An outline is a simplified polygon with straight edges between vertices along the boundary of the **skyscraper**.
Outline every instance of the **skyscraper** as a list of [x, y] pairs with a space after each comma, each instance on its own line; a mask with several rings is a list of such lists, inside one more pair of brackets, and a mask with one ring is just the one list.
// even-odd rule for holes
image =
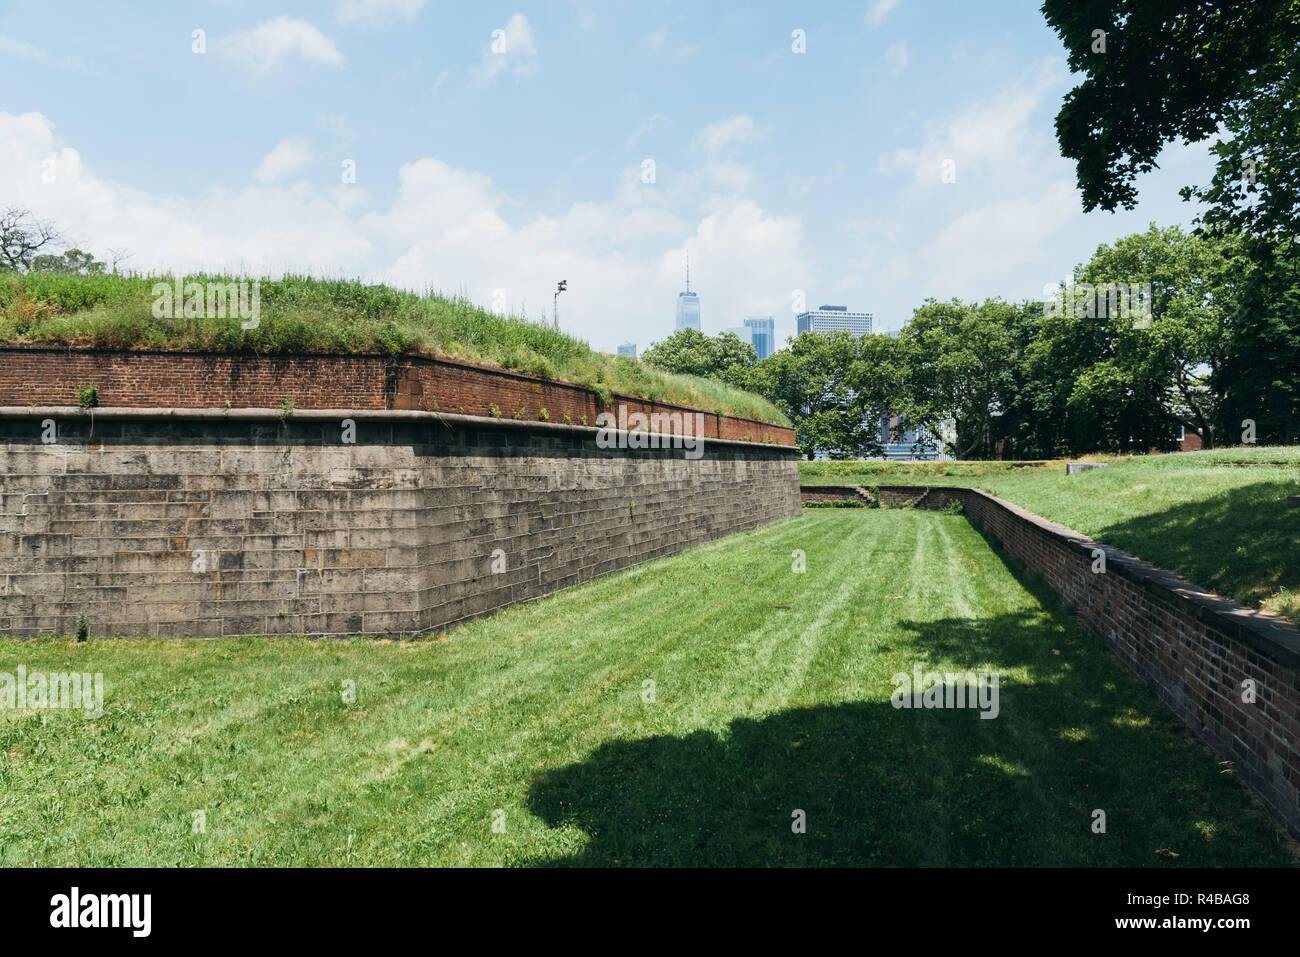
[[628, 356], [635, 359], [637, 356], [637, 349], [636, 344], [629, 342], [618, 346], [617, 349], [617, 355], [624, 356]]
[[867, 335], [871, 333], [873, 317], [871, 313], [849, 312], [846, 306], [823, 305], [817, 309], [802, 313], [797, 316], [797, 334], [808, 332], [824, 332], [847, 331], [855, 335]]
[[727, 327], [722, 330], [722, 333], [731, 333], [745, 343], [753, 345], [753, 329], [747, 325], [740, 325], [742, 326]]
[[744, 319], [744, 326], [749, 327], [752, 333], [751, 338], [759, 359], [763, 359], [771, 355], [774, 350], [775, 333], [774, 328], [774, 318], [749, 317]]
[[686, 290], [678, 294], [676, 309], [676, 330], [680, 331], [688, 328], [701, 331], [700, 312], [700, 304], [698, 295], [691, 292], [689, 280], [689, 255], [686, 264]]

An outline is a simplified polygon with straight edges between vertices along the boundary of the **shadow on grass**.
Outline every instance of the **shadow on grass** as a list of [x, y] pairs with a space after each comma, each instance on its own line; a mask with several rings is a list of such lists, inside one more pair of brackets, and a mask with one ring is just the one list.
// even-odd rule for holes
[[[1286, 497], [1300, 492], [1298, 483], [1262, 482], [1237, 488], [1207, 500], [1188, 504], [1107, 526], [1094, 535], [1097, 540], [1129, 552], [1157, 566], [1172, 570], [1188, 580], [1240, 602], [1256, 606], [1282, 589], [1300, 593], [1300, 558], [1295, 554], [1300, 537], [1300, 508], [1287, 504]], [[1300, 599], [1284, 612], [1294, 619], [1300, 611]]]
[[[1018, 671], [1001, 677], [999, 717], [982, 720], [976, 710], [896, 710], [887, 700], [893, 685], [883, 684], [877, 700], [822, 705], [732, 721], [723, 735], [706, 732], [604, 743], [585, 761], [536, 777], [529, 788], [529, 809], [551, 827], [574, 826], [590, 838], [580, 853], [535, 863], [602, 866], [941, 865], [1285, 865], [1291, 861], [1279, 828], [1252, 806], [1245, 789], [1138, 684], [1123, 674], [1101, 645], [1054, 608], [1045, 613], [904, 624], [890, 647], [864, 646], [862, 655], [890, 654], [891, 662], [920, 663], [927, 670]], [[1106, 811], [1107, 833], [1092, 833], [1093, 809]], [[807, 833], [792, 832], [795, 811], [806, 813]], [[1155, 853], [1163, 848], [1180, 854], [1176, 860]]]

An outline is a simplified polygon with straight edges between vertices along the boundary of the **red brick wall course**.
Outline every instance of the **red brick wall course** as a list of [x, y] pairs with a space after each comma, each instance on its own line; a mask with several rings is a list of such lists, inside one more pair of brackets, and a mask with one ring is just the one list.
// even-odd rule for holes
[[[694, 435], [697, 410], [615, 393], [606, 404], [593, 389], [458, 361], [420, 356], [344, 355], [240, 355], [169, 351], [70, 350], [64, 348], [0, 346], [0, 405], [77, 405], [79, 391], [92, 382], [97, 386], [100, 406], [155, 408], [278, 408], [287, 399], [298, 409], [410, 409], [482, 416], [595, 426], [598, 413], [626, 407], [628, 414], [682, 415], [681, 432]], [[703, 411], [703, 434], [707, 437], [794, 446], [793, 428]], [[664, 420], [665, 431], [678, 432], [677, 420]]]

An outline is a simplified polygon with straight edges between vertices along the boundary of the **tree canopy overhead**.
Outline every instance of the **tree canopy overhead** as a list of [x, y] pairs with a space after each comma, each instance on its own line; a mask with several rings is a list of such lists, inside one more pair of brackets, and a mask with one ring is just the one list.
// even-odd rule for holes
[[1200, 142], [1223, 130], [1228, 137], [1213, 149], [1219, 159], [1212, 183], [1184, 189], [1184, 196], [1212, 204], [1205, 220], [1253, 233], [1297, 234], [1300, 225], [1300, 0], [1046, 0], [1041, 8], [1047, 21], [1066, 45], [1069, 66], [1085, 79], [1067, 95], [1055, 122], [1062, 155], [1075, 160], [1085, 211], [1134, 207], [1137, 199], [1136, 176], [1155, 167], [1159, 152], [1171, 141]]

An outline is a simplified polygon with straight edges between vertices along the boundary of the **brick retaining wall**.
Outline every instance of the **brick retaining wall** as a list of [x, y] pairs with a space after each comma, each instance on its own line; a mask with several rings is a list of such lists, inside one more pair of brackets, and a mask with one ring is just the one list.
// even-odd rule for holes
[[[443, 627], [610, 572], [800, 512], [795, 452], [778, 446], [705, 440], [702, 457], [692, 460], [684, 450], [599, 449], [594, 429], [406, 411], [296, 412], [281, 423], [272, 413], [132, 410], [9, 409], [0, 423], [0, 634], [72, 633], [83, 610], [94, 634], [205, 636], [245, 634], [405, 634]], [[355, 445], [343, 442], [343, 419], [355, 415]], [[41, 442], [47, 419], [54, 421], [56, 442]]]
[[539, 421], [545, 408], [547, 421], [594, 425], [597, 413], [626, 406], [628, 413], [682, 413], [685, 434], [694, 434], [694, 412], [701, 411], [706, 437], [794, 446], [793, 428], [615, 393], [606, 404], [594, 390], [578, 385], [480, 366], [457, 360], [422, 356], [229, 354], [180, 351], [121, 351], [13, 345], [0, 347], [0, 406], [77, 405], [79, 390], [93, 382], [97, 387], [101, 407], [169, 408], [278, 408], [287, 398], [299, 409], [408, 409], [480, 416], [493, 416]]
[[848, 500], [869, 501], [869, 497], [856, 486], [830, 485], [800, 485], [800, 501], [830, 501]]
[[[957, 500], [970, 520], [1000, 542], [1005, 551], [1045, 580], [1082, 621], [1097, 631], [1126, 669], [1151, 683], [1162, 702], [1221, 757], [1232, 761], [1237, 772], [1296, 836], [1300, 836], [1300, 631], [1284, 619], [1232, 603], [1133, 557], [982, 491], [931, 485], [921, 507], [935, 510]], [[884, 487], [899, 499], [915, 498], [916, 486]], [[1242, 684], [1249, 679], [1255, 683], [1257, 701], [1242, 702]], [[1105, 573], [1092, 572], [1098, 549], [1105, 557]]]

